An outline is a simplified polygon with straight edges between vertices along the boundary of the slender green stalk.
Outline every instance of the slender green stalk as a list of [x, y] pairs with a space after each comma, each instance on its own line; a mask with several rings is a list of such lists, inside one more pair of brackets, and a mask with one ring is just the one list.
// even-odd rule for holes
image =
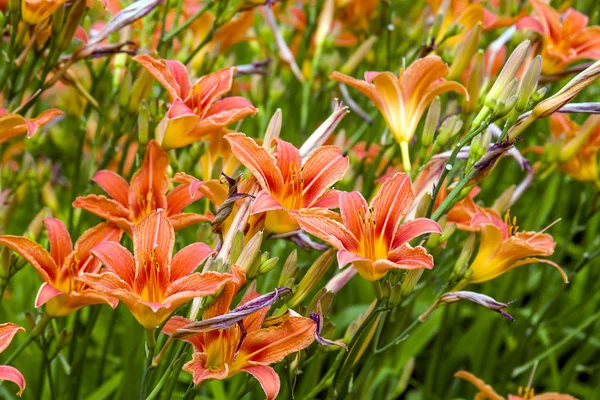
[[156, 345], [155, 328], [150, 330], [146, 330], [146, 358], [140, 391], [140, 400], [145, 400], [146, 386], [148, 385], [150, 372], [153, 369], [152, 364], [154, 349]]
[[53, 317], [49, 316], [48, 314], [44, 313], [32, 332], [9, 357], [4, 363], [4, 364], [8, 365], [12, 364], [19, 355], [38, 337], [43, 333], [44, 329]]

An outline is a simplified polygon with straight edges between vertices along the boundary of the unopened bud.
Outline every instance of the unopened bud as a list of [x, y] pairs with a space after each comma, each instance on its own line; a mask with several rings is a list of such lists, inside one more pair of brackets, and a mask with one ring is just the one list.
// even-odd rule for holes
[[76, 0], [70, 9], [67, 17], [64, 24], [59, 27], [60, 31], [60, 35], [58, 41], [59, 48], [61, 51], [66, 49], [71, 43], [73, 37], [82, 20], [84, 14], [86, 9], [86, 0]]
[[119, 80], [118, 84], [119, 90], [118, 100], [121, 107], [126, 108], [130, 100], [132, 90], [133, 82], [133, 78], [130, 70], [126, 70], [123, 75], [119, 75]]
[[457, 280], [462, 279], [468, 270], [470, 264], [470, 260], [475, 249], [476, 241], [476, 234], [472, 233], [467, 239], [455, 264], [451, 276], [451, 280]]
[[459, 78], [466, 69], [472, 60], [474, 55], [478, 49], [478, 47], [481, 31], [481, 23], [478, 23], [468, 31], [464, 37], [462, 42], [459, 43], [456, 49], [455, 57], [450, 67], [450, 70], [447, 77], [450, 80], [455, 80]]
[[325, 3], [319, 16], [316, 30], [315, 35], [315, 43], [317, 48], [317, 52], [320, 52], [325, 41], [325, 40], [329, 34], [333, 20], [334, 12], [335, 7], [334, 0], [325, 0]]
[[56, 36], [56, 35], [60, 35], [64, 27], [64, 22], [66, 11], [66, 6], [63, 4], [56, 9], [52, 15], [52, 34]]
[[479, 50], [475, 56], [472, 67], [469, 73], [466, 86], [469, 97], [465, 96], [463, 102], [463, 109], [466, 114], [468, 114], [474, 111], [478, 104], [481, 91], [483, 84], [483, 64], [484, 54], [482, 50]]
[[245, 272], [248, 273], [252, 265], [258, 257], [260, 253], [260, 250], [263, 238], [263, 231], [260, 231], [253, 236], [244, 247], [238, 258], [236, 265]]
[[545, 96], [547, 92], [547, 88], [545, 87], [541, 87], [534, 92], [532, 96], [532, 100], [535, 102], [537, 102], [543, 99]]
[[423, 130], [422, 141], [422, 146], [425, 148], [429, 147], [433, 142], [434, 137], [439, 121], [441, 111], [440, 100], [437, 96], [432, 102], [429, 107], [424, 126]]
[[459, 291], [457, 292], [448, 292], [441, 296], [439, 300], [440, 303], [449, 304], [463, 300], [467, 300], [501, 314], [504, 317], [513, 322], [513, 317], [503, 310], [512, 302], [506, 303], [501, 303], [490, 297], [479, 293], [467, 291]]
[[347, 75], [351, 75], [354, 71], [361, 63], [365, 57], [370, 51], [373, 45], [377, 41], [377, 36], [371, 36], [359, 46], [343, 65], [340, 69], [340, 72]]
[[295, 248], [288, 256], [283, 266], [278, 282], [278, 286], [284, 286], [289, 287], [293, 286], [294, 281], [296, 276], [298, 272], [297, 257], [297, 251]]
[[137, 113], [140, 104], [142, 100], [147, 97], [151, 90], [154, 82], [154, 78], [147, 69], [143, 68], [140, 71], [138, 76], [133, 85], [131, 93], [131, 97], [129, 105], [129, 111], [132, 113]]
[[323, 315], [327, 315], [333, 303], [334, 293], [330, 291], [325, 288], [321, 288], [313, 297], [307, 309], [310, 312], [316, 312], [320, 309]]
[[145, 101], [143, 101], [140, 107], [138, 117], [138, 139], [140, 144], [144, 145], [148, 142], [149, 138], [149, 113]]
[[523, 42], [515, 49], [506, 62], [494, 84], [486, 97], [485, 104], [492, 108], [489, 104], [499, 97], [502, 92], [504, 91], [506, 86], [514, 79], [516, 74], [520, 68], [527, 54], [528, 49], [531, 41], [527, 40]]
[[454, 137], [462, 130], [463, 123], [459, 116], [455, 115], [445, 119], [442, 123], [440, 127], [438, 136], [436, 142], [442, 147], [444, 146]]
[[389, 300], [391, 304], [399, 304], [401, 300], [405, 298], [412, 293], [413, 290], [419, 281], [425, 269], [419, 268], [420, 269], [408, 270], [405, 274], [401, 283], [398, 287], [393, 288], [392, 293]]
[[280, 258], [276, 257], [271, 257], [266, 260], [261, 262], [260, 266], [258, 268], [258, 275], [263, 275], [269, 272], [275, 268]]
[[244, 234], [242, 230], [238, 230], [234, 236], [231, 246], [229, 256], [229, 261], [231, 265], [236, 264], [242, 251], [244, 247]]
[[534, 59], [529, 66], [525, 75], [521, 81], [517, 92], [518, 100], [515, 106], [516, 110], [520, 113], [524, 112], [527, 108], [532, 95], [535, 93], [541, 72], [542, 64], [542, 57], [538, 54]]
[[290, 297], [286, 303], [290, 309], [297, 305], [313, 290], [332, 264], [338, 249], [331, 248], [317, 258], [317, 259], [309, 269], [299, 283], [294, 294]]
[[51, 213], [49, 208], [44, 208], [39, 211], [29, 224], [23, 235], [24, 236], [34, 241], [38, 240], [44, 228], [44, 219], [51, 217]]

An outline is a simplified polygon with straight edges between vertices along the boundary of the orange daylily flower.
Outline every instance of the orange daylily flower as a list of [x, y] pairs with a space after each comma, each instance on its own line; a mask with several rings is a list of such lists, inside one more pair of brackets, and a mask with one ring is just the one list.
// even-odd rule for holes
[[[242, 319], [241, 323], [225, 329], [218, 329], [186, 336], [185, 340], [193, 345], [195, 350], [191, 361], [184, 365], [183, 369], [193, 375], [195, 385], [207, 379], [226, 379], [244, 371], [254, 376], [260, 383], [268, 400], [276, 399], [280, 386], [279, 376], [270, 365], [279, 362], [292, 353], [297, 352], [309, 346], [315, 339], [316, 325], [313, 320], [288, 313], [276, 318], [265, 320], [268, 306]], [[213, 304], [204, 311], [203, 320], [229, 313], [232, 302], [238, 291], [245, 282], [245, 275], [239, 268], [232, 266], [233, 279], [226, 284], [222, 292]], [[183, 317], [175, 316], [168, 321], [162, 332], [171, 335], [177, 330], [193, 322]], [[240, 304], [244, 304], [258, 297], [258, 293], [252, 292], [244, 298]]]
[[184, 65], [175, 60], [156, 60], [146, 54], [133, 57], [156, 78], [166, 90], [172, 103], [165, 117], [161, 123], [162, 127], [159, 131], [161, 145], [166, 149], [183, 147], [200, 140], [206, 135], [212, 132], [225, 132], [227, 126], [242, 119], [247, 116], [256, 114], [258, 110], [245, 98], [236, 96], [221, 98], [227, 93], [231, 91], [235, 68], [226, 68], [202, 77], [194, 84], [190, 86], [188, 73]]
[[[503, 223], [502, 219], [497, 211], [491, 208], [483, 207], [475, 203], [474, 198], [479, 192], [480, 190], [477, 186], [464, 198], [453, 206], [447, 215], [449, 223], [455, 223], [457, 228], [466, 231], [481, 231], [482, 221], [487, 221], [492, 224], [499, 226]], [[442, 201], [445, 197], [446, 191], [444, 187], [440, 192], [441, 196], [440, 197]], [[479, 222], [473, 226], [472, 222], [475, 218]]]
[[148, 144], [141, 168], [134, 174], [129, 185], [121, 176], [112, 171], [103, 170], [96, 173], [93, 179], [112, 199], [102, 195], [90, 195], [83, 197], [77, 197], [72, 206], [76, 208], [82, 208], [117, 225], [131, 235], [134, 227], [148, 214], [158, 209], [164, 209], [171, 223], [176, 231], [197, 223], [212, 220], [212, 216], [183, 212], [184, 208], [203, 197], [199, 196], [191, 197], [189, 190], [189, 184], [183, 184], [176, 187], [167, 193], [169, 182], [167, 171], [169, 164], [169, 159], [166, 153], [154, 140]]
[[21, 5], [21, 13], [23, 21], [31, 25], [37, 25], [49, 18], [55, 10], [68, 0], [22, 0]]
[[194, 243], [187, 246], [172, 256], [175, 238], [173, 226], [163, 210], [157, 210], [147, 215], [133, 230], [134, 255], [117, 242], [104, 242], [94, 248], [91, 253], [104, 265], [107, 272], [85, 274], [78, 279], [102, 293], [108, 294], [123, 302], [140, 324], [147, 330], [152, 330], [163, 322], [180, 306], [196, 297], [210, 296], [218, 292], [227, 281], [231, 279], [231, 275], [214, 272], [192, 273], [205, 259], [215, 252], [205, 243]]
[[412, 63], [405, 71], [401, 70], [397, 78], [392, 72], [366, 72], [364, 82], [343, 74], [336, 71], [331, 74], [329, 78], [342, 82], [355, 88], [370, 99], [383, 115], [390, 130], [402, 149], [403, 164], [406, 172], [410, 170], [410, 161], [408, 157], [408, 145], [416, 131], [419, 122], [424, 112], [435, 97], [445, 92], [454, 91], [462, 94], [468, 97], [467, 91], [461, 84], [443, 79], [449, 72], [449, 67], [437, 56], [427, 56]]
[[598, 167], [598, 152], [600, 148], [600, 115], [590, 115], [581, 126], [571, 120], [568, 114], [551, 114], [550, 129], [553, 137], [564, 141], [561, 147], [559, 158], [560, 165], [559, 169], [576, 179], [585, 182], [595, 182], [600, 188], [600, 179]]
[[[497, 394], [493, 388], [482, 380], [471, 373], [467, 371], [462, 370], [457, 372], [453, 376], [466, 380], [475, 386], [479, 392], [475, 395], [474, 400], [505, 400], [505, 398]], [[569, 395], [557, 393], [550, 393], [550, 392], [538, 395], [534, 395], [534, 390], [529, 388], [519, 388], [519, 396], [508, 394], [508, 400], [577, 400], [577, 398]]]
[[85, 273], [93, 273], [99, 271], [101, 264], [90, 253], [91, 249], [103, 242], [120, 240], [122, 233], [120, 229], [109, 223], [102, 223], [86, 231], [75, 243], [74, 248], [69, 234], [64, 224], [59, 220], [54, 218], [44, 219], [50, 244], [50, 253], [37, 243], [25, 237], [6, 235], [0, 236], [0, 244], [5, 245], [23, 257], [33, 266], [44, 281], [36, 297], [35, 304], [36, 308], [46, 303], [45, 311], [49, 316], [56, 317], [66, 316], [83, 307], [89, 305], [106, 303], [115, 308], [118, 302], [110, 294], [99, 293], [77, 279]]
[[414, 269], [423, 268], [432, 269], [433, 259], [422, 246], [412, 247], [408, 242], [415, 237], [426, 233], [441, 232], [440, 226], [434, 221], [424, 218], [420, 218], [401, 223], [413, 203], [414, 197], [409, 176], [402, 173], [398, 173], [384, 182], [369, 206], [360, 192], [340, 193], [339, 201], [342, 223], [328, 215], [319, 215], [311, 210], [300, 210], [294, 214], [303, 229], [325, 241], [338, 249], [337, 257], [340, 268], [351, 262], [362, 277], [370, 281], [380, 280], [391, 269]]
[[335, 146], [322, 146], [312, 153], [307, 159], [303, 160], [298, 149], [291, 144], [280, 139], [276, 139], [276, 153], [273, 158], [266, 149], [258, 145], [255, 141], [240, 133], [232, 133], [224, 136], [230, 143], [232, 152], [243, 165], [254, 175], [262, 189], [258, 194], [253, 204], [252, 213], [257, 214], [267, 212], [265, 223], [266, 229], [273, 233], [287, 233], [299, 228], [294, 216], [290, 211], [303, 210], [314, 208], [338, 208], [338, 192], [329, 188], [342, 178], [349, 166], [348, 158], [342, 155], [342, 150]]
[[553, 254], [555, 246], [552, 236], [541, 232], [517, 232], [516, 218], [511, 222], [507, 213], [504, 221], [492, 221], [484, 215], [476, 215], [471, 222], [472, 226], [480, 226], [481, 232], [481, 238], [477, 255], [471, 264], [466, 275], [452, 291], [460, 290], [470, 283], [479, 283], [491, 280], [517, 267], [528, 264], [538, 262], [549, 264], [558, 269], [562, 276], [565, 283], [568, 283], [567, 274], [553, 261], [537, 257], [542, 256], [546, 257]]
[[522, 29], [530, 29], [542, 35], [542, 54], [543, 60], [542, 73], [548, 75], [560, 73], [569, 65], [575, 61], [585, 59], [600, 59], [600, 26], [587, 27], [588, 17], [570, 7], [563, 15], [549, 5], [539, 0], [529, 0], [537, 16], [531, 16], [521, 19], [517, 26]]
[[[13, 382], [20, 388], [16, 395], [21, 396], [25, 388], [26, 384], [24, 377], [16, 368], [8, 365], [0, 365], [0, 382], [5, 380]], [[11, 343], [16, 333], [25, 331], [25, 329], [11, 322], [9, 322], [0, 324], [0, 353], [2, 353]]]
[[18, 114], [10, 113], [6, 109], [0, 108], [0, 144], [1, 144], [15, 137], [26, 134], [28, 138], [32, 137], [40, 127], [46, 124], [55, 118], [63, 114], [63, 112], [57, 109], [52, 109], [44, 111], [37, 117], [32, 119], [26, 118]]

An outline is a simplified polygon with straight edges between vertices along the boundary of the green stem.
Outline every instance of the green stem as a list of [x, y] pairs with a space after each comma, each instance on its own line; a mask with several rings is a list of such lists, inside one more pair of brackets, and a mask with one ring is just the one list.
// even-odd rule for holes
[[432, 220], [437, 221], [444, 213], [448, 209], [453, 205], [459, 200], [458, 196], [460, 196], [462, 190], [474, 176], [477, 171], [475, 168], [472, 168], [470, 172], [464, 177], [459, 182], [452, 190], [436, 210], [431, 217]]
[[381, 348], [377, 348], [373, 351], [375, 355], [380, 354], [406, 340], [415, 328], [419, 326], [422, 322], [417, 318], [404, 330], [395, 338], [389, 343], [385, 345]]
[[403, 168], [405, 173], [410, 174], [412, 168], [410, 159], [409, 146], [408, 142], [400, 142], [401, 153], [402, 159]]
[[155, 329], [146, 330], [146, 359], [142, 378], [142, 382], [140, 392], [140, 400], [144, 400], [145, 398], [146, 387], [148, 383], [149, 379], [149, 375], [152, 369], [153, 369], [152, 364], [154, 349], [155, 345], [156, 347]]
[[53, 317], [49, 316], [48, 314], [44, 313], [39, 321], [29, 336], [21, 344], [9, 357], [5, 362], [6, 365], [10, 365], [20, 354], [23, 351], [39, 336], [42, 334], [44, 329]]
[[[195, 21], [207, 11], [212, 7], [213, 1], [209, 1], [203, 8], [198, 11], [188, 19], [182, 24], [161, 39], [161, 42], [169, 42], [174, 38], [180, 33], [191, 25]], [[177, 7], [180, 7], [179, 3]]]

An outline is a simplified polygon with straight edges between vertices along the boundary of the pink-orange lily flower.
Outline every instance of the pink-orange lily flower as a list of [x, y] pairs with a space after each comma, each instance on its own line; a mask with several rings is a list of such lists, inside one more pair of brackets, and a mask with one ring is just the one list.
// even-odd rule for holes
[[423, 268], [432, 269], [433, 259], [422, 246], [412, 247], [408, 242], [415, 237], [424, 233], [441, 232], [440, 226], [434, 221], [424, 218], [420, 218], [401, 223], [413, 203], [414, 198], [409, 177], [403, 173], [398, 173], [384, 182], [370, 206], [359, 192], [340, 193], [339, 201], [342, 223], [326, 215], [319, 215], [310, 210], [299, 210], [295, 215], [302, 229], [320, 238], [338, 249], [337, 257], [340, 268], [351, 262], [361, 276], [370, 281], [378, 281], [391, 269], [416, 269]]
[[172, 256], [174, 245], [174, 228], [163, 210], [157, 210], [147, 215], [133, 230], [134, 255], [117, 242], [104, 242], [94, 248], [91, 253], [102, 262], [107, 272], [85, 274], [78, 279], [102, 293], [108, 294], [123, 302], [140, 324], [147, 330], [152, 330], [167, 319], [169, 315], [182, 305], [194, 298], [212, 295], [218, 292], [232, 276], [216, 272], [192, 273], [209, 256], [215, 252], [205, 243], [194, 243], [187, 246]]
[[112, 171], [104, 170], [97, 172], [93, 178], [112, 199], [102, 195], [90, 195], [76, 198], [72, 205], [77, 208], [82, 208], [117, 225], [131, 235], [134, 226], [150, 213], [158, 209], [164, 209], [171, 223], [176, 231], [197, 223], [211, 220], [213, 216], [182, 212], [185, 207], [203, 197], [201, 196], [191, 196], [189, 190], [189, 184], [179, 185], [167, 193], [169, 182], [167, 171], [169, 164], [169, 158], [165, 151], [154, 140], [148, 144], [141, 168], [134, 174], [129, 185], [121, 176]]
[[252, 214], [266, 213], [265, 228], [273, 233], [287, 233], [299, 228], [294, 216], [290, 211], [303, 210], [314, 208], [337, 208], [339, 199], [337, 191], [329, 189], [333, 184], [342, 178], [349, 166], [348, 158], [342, 155], [341, 149], [334, 146], [322, 146], [312, 153], [307, 159], [303, 160], [298, 149], [291, 144], [280, 139], [276, 140], [276, 153], [274, 157], [263, 147], [259, 146], [255, 141], [239, 133], [232, 133], [224, 136], [230, 143], [232, 152], [241, 163], [254, 175], [262, 189], [258, 194], [252, 206]]
[[560, 273], [565, 283], [569, 282], [566, 274], [557, 264], [550, 260], [537, 257], [541, 256], [546, 257], [552, 255], [555, 247], [555, 243], [551, 235], [540, 232], [531, 232], [517, 231], [516, 218], [511, 222], [507, 213], [504, 221], [492, 222], [484, 215], [479, 214], [473, 218], [471, 225], [475, 226], [479, 225], [481, 230], [481, 237], [478, 252], [471, 264], [465, 276], [452, 291], [460, 290], [470, 283], [480, 283], [491, 280], [519, 266], [539, 262], [549, 264], [556, 268]]
[[[226, 379], [244, 371], [254, 376], [260, 383], [268, 400], [276, 399], [280, 386], [279, 376], [270, 365], [281, 361], [288, 355], [306, 348], [314, 341], [316, 333], [316, 325], [313, 320], [287, 313], [280, 317], [265, 321], [268, 306], [242, 319], [241, 323], [225, 329], [219, 329], [187, 335], [185, 340], [193, 345], [195, 350], [191, 361], [184, 365], [183, 369], [193, 375], [195, 385], [207, 379]], [[240, 269], [234, 266], [231, 271], [235, 279], [227, 283], [218, 298], [203, 314], [203, 320], [228, 313], [233, 299], [245, 281], [245, 275]], [[171, 335], [178, 329], [193, 322], [185, 318], [176, 316], [168, 321], [162, 332]], [[246, 296], [240, 304], [243, 304], [259, 296], [254, 292]]]
[[445, 92], [454, 91], [468, 97], [467, 90], [459, 83], [442, 79], [449, 73], [449, 67], [437, 56], [427, 56], [412, 63], [405, 71], [401, 69], [398, 77], [391, 72], [366, 72], [364, 82], [343, 74], [336, 71], [331, 74], [329, 78], [342, 82], [355, 88], [370, 99], [383, 115], [389, 128], [402, 150], [403, 167], [407, 173], [411, 168], [408, 147], [423, 114], [435, 97]]
[[[497, 211], [491, 208], [483, 207], [475, 203], [474, 198], [479, 192], [479, 188], [476, 187], [464, 198], [453, 206], [447, 215], [448, 217], [447, 221], [451, 223], [455, 223], [458, 229], [469, 231], [480, 231], [482, 225], [481, 221], [488, 221], [488, 222], [499, 226], [503, 223], [502, 219]], [[471, 224], [475, 217], [478, 224]], [[443, 190], [444, 194], [440, 197], [445, 199], [445, 190]], [[443, 193], [441, 189], [439, 193]]]
[[49, 122], [53, 119], [63, 114], [63, 112], [57, 109], [52, 109], [44, 111], [37, 117], [32, 119], [26, 118], [18, 114], [10, 113], [6, 109], [0, 108], [0, 144], [1, 144], [15, 137], [26, 134], [28, 138], [32, 137], [39, 128]]
[[571, 8], [562, 15], [549, 5], [539, 0], [529, 0], [536, 15], [522, 18], [517, 25], [519, 28], [532, 30], [542, 35], [542, 49], [541, 53], [543, 58], [542, 73], [548, 75], [560, 73], [569, 65], [575, 61], [585, 59], [600, 59], [600, 26], [587, 27], [589, 17]]
[[[0, 382], [4, 380], [13, 382], [20, 388], [16, 395], [21, 396], [26, 386], [25, 380], [22, 374], [14, 367], [7, 365], [0, 365]], [[24, 332], [25, 329], [13, 323], [10, 322], [6, 323], [0, 324], [0, 354], [9, 346], [17, 332]]]
[[571, 120], [568, 114], [557, 114], [551, 115], [550, 126], [550, 130], [554, 138], [562, 141], [558, 158], [559, 168], [568, 175], [580, 181], [587, 182], [594, 182], [600, 188], [600, 179], [598, 167], [598, 152], [600, 149], [600, 115], [590, 115], [581, 126]]
[[[466, 380], [475, 386], [479, 392], [475, 395], [474, 400], [506, 400], [505, 398], [497, 394], [493, 388], [482, 380], [471, 373], [467, 371], [462, 370], [457, 372], [453, 376]], [[547, 392], [536, 396], [532, 388], [525, 388], [519, 387], [519, 396], [508, 394], [508, 400], [577, 400], [575, 397], [565, 394]]]
[[256, 114], [258, 110], [245, 98], [236, 96], [221, 98], [227, 93], [231, 91], [235, 68], [226, 68], [202, 77], [194, 84], [190, 86], [188, 74], [184, 65], [175, 60], [156, 60], [146, 54], [133, 57], [156, 78], [166, 90], [172, 103], [159, 131], [162, 136], [159, 140], [162, 146], [167, 149], [183, 147], [200, 140], [206, 135], [212, 132], [225, 132], [227, 126], [242, 119], [247, 116]]
[[47, 315], [54, 317], [66, 316], [87, 305], [107, 303], [114, 308], [118, 302], [108, 294], [97, 292], [77, 279], [83, 274], [97, 272], [100, 268], [100, 262], [90, 254], [91, 249], [104, 241], [119, 241], [123, 232], [113, 224], [103, 223], [87, 230], [76, 242], [74, 248], [69, 234], [64, 224], [59, 220], [54, 218], [44, 219], [50, 244], [50, 253], [37, 243], [25, 237], [5, 235], [0, 237], [0, 244], [8, 247], [26, 259], [37, 271], [44, 282], [40, 288], [35, 301], [36, 308], [46, 303], [45, 311]]

